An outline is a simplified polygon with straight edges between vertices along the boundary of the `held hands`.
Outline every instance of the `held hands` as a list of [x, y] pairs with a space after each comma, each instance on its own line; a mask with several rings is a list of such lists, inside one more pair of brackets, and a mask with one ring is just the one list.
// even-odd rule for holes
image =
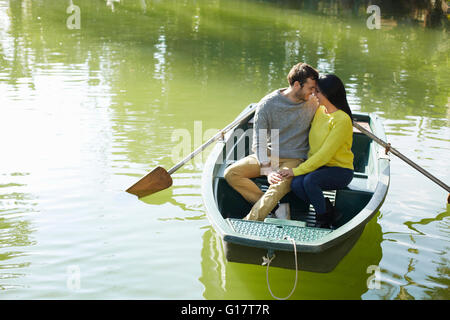
[[267, 175], [268, 179], [268, 182], [271, 184], [275, 184], [280, 182], [284, 179], [286, 178], [293, 177], [294, 175], [292, 169], [283, 169], [276, 171], [272, 171]]
[[294, 174], [292, 169], [282, 169], [277, 172], [281, 175], [281, 176], [285, 178], [294, 177]]

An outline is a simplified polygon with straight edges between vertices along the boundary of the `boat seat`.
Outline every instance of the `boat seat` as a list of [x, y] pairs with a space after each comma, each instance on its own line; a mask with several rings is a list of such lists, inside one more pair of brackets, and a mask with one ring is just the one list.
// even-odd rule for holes
[[[356, 171], [353, 179], [349, 186], [348, 186], [343, 189], [354, 190], [372, 192], [372, 191], [367, 189], [366, 185], [367, 175], [363, 173], [357, 172]], [[268, 189], [269, 185], [268, 181], [266, 176], [259, 176], [261, 177], [251, 178], [251, 180], [255, 182], [261, 190], [265, 192]], [[225, 180], [224, 175], [225, 168], [223, 166], [222, 169], [216, 176], [218, 179], [222, 179]]]
[[[368, 189], [367, 184], [367, 176], [360, 174], [355, 176], [350, 184], [346, 187], [341, 190], [355, 191], [373, 193], [373, 190]], [[266, 176], [251, 179], [257, 184], [260, 189], [264, 192], [269, 188], [269, 184]], [[333, 203], [336, 194], [336, 190], [324, 190], [325, 196], [329, 197]], [[280, 200], [281, 203], [289, 202], [288, 195], [287, 195]]]
[[[349, 192], [353, 192], [373, 194], [373, 190], [368, 189], [367, 184], [367, 176], [363, 174], [359, 174], [355, 173], [355, 176], [352, 181], [347, 187], [343, 188], [340, 192], [346, 191]], [[269, 184], [265, 175], [260, 177], [250, 179], [254, 181], [257, 186], [265, 193], [269, 187]], [[297, 199], [299, 199], [291, 192], [286, 195], [279, 201], [282, 203], [291, 203]], [[336, 195], [336, 190], [327, 190], [323, 193], [334, 203]], [[228, 184], [223, 176], [223, 171], [221, 175], [216, 178]]]

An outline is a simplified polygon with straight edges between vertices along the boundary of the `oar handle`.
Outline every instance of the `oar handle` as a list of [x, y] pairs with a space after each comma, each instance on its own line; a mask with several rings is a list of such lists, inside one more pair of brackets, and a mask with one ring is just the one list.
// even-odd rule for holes
[[450, 187], [440, 180], [411, 160], [394, 148], [389, 144], [379, 138], [354, 121], [353, 122], [353, 126], [373, 140], [384, 147], [389, 151], [401, 159], [420, 172], [427, 177], [450, 193]]
[[246, 118], [255, 112], [256, 108], [256, 104], [253, 104], [248, 107], [249, 111], [242, 116], [235, 120], [224, 128], [202, 145], [200, 146], [183, 159], [183, 160], [168, 170], [168, 173], [171, 174], [173, 173], [190, 160], [205, 149], [212, 143], [222, 137], [227, 132], [234, 127], [240, 123]]

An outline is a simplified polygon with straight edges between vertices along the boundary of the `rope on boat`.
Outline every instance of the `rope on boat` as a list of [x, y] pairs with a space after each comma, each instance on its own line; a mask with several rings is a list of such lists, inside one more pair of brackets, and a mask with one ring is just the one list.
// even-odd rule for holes
[[296, 244], [294, 239], [288, 236], [284, 236], [286, 240], [290, 240], [293, 243], [295, 260], [295, 266], [296, 270], [295, 281], [293, 289], [287, 297], [282, 298], [275, 296], [271, 290], [270, 284], [269, 281], [269, 268], [270, 264], [274, 259], [276, 256], [272, 251], [272, 254], [269, 250], [267, 257], [263, 255], [263, 261], [262, 265], [267, 265], [266, 274], [266, 278], [268, 289], [273, 298], [279, 300], [285, 300], [289, 299], [296, 289], [298, 277], [298, 266], [297, 257]]

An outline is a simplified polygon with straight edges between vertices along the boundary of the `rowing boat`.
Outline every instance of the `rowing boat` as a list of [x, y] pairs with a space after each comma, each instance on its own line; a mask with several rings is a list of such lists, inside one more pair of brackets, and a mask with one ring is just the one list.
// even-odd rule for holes
[[[386, 197], [390, 179], [390, 162], [384, 148], [372, 141], [369, 137], [358, 130], [354, 129], [352, 150], [354, 154], [354, 164], [355, 172], [353, 180], [346, 188], [338, 190], [325, 190], [325, 194], [342, 214], [335, 229], [308, 227], [314, 224], [315, 216], [313, 207], [299, 199], [291, 191], [280, 202], [289, 204], [291, 220], [267, 218], [263, 221], [249, 221], [241, 219], [251, 210], [251, 205], [225, 181], [224, 174], [226, 167], [251, 153], [253, 122], [254, 113], [250, 111], [257, 106], [251, 103], [236, 119], [248, 114], [234, 129], [227, 132], [211, 152], [206, 161], [202, 177], [202, 194], [207, 216], [211, 224], [221, 239], [226, 259], [231, 262], [261, 264], [264, 256], [271, 257], [271, 266], [323, 273], [332, 271], [353, 247], [360, 237], [366, 225], [378, 212]], [[380, 120], [375, 114], [353, 112], [354, 121], [385, 141], [384, 129]], [[265, 176], [252, 179], [264, 192], [269, 185]]]

